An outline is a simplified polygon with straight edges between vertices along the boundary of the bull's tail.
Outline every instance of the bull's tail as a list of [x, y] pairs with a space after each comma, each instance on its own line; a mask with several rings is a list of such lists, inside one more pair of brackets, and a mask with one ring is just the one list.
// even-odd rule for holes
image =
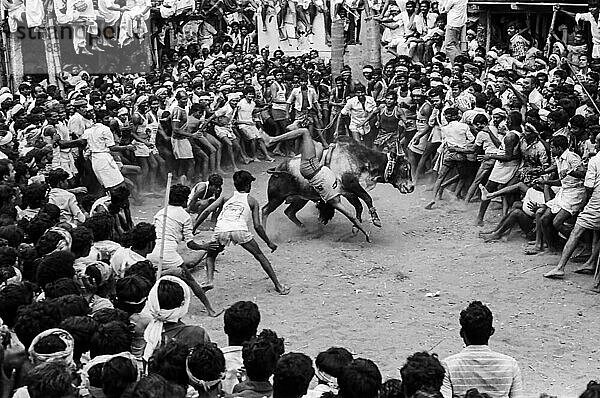
[[335, 213], [335, 208], [326, 202], [322, 200], [319, 200], [316, 204], [316, 206], [319, 212], [319, 221], [323, 224], [325, 225], [334, 217]]

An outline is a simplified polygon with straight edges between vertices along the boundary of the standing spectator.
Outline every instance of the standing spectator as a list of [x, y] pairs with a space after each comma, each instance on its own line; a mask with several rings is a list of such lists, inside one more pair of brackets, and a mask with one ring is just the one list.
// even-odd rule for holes
[[468, 0], [448, 0], [442, 5], [441, 12], [443, 13], [447, 13], [447, 21], [445, 34], [444, 49], [450, 61], [453, 63], [456, 56], [460, 54], [460, 41], [462, 30], [466, 23], [467, 19], [467, 6]]

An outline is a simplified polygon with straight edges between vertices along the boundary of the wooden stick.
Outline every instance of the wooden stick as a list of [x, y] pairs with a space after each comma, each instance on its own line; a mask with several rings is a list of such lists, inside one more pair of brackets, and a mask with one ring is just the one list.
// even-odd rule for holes
[[552, 49], [551, 42], [551, 37], [554, 30], [556, 18], [558, 10], [554, 9], [553, 14], [546, 41], [547, 51], [546, 57], [548, 58], [551, 54]]
[[589, 93], [587, 89], [585, 87], [583, 83], [579, 78], [579, 77], [569, 61], [566, 61], [567, 64], [573, 74], [573, 75], [579, 84], [582, 88], [584, 92], [591, 102], [597, 112], [600, 113], [600, 110], [596, 103], [596, 102]]
[[165, 241], [167, 216], [168, 210], [169, 198], [172, 180], [172, 173], [168, 173], [165, 193], [164, 206], [163, 221], [163, 225], [161, 233], [161, 244], [159, 258], [159, 262], [157, 272], [157, 281], [161, 276], [163, 265], [163, 261]]

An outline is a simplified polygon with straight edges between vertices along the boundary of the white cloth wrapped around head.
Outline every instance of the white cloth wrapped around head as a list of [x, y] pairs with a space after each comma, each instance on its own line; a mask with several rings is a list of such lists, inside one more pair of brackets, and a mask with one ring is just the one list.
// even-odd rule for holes
[[[150, 316], [152, 319], [144, 331], [144, 337], [146, 344], [143, 355], [143, 359], [148, 361], [159, 344], [161, 340], [164, 322], [177, 322], [188, 313], [191, 297], [190, 287], [178, 277], [168, 275], [160, 278], [151, 289], [145, 306], [141, 314]], [[184, 295], [184, 299], [182, 303], [179, 307], [167, 310], [160, 308], [158, 296], [158, 289], [161, 282], [170, 281], [176, 283], [183, 289]]]
[[[68, 365], [73, 365], [74, 339], [70, 333], [62, 329], [56, 328], [51, 328], [37, 335], [33, 340], [28, 351], [30, 359], [34, 366], [36, 366], [42, 363], [56, 362], [61, 361]], [[43, 354], [35, 351], [35, 345], [42, 339], [49, 336], [55, 336], [65, 343], [65, 349], [54, 353]]]

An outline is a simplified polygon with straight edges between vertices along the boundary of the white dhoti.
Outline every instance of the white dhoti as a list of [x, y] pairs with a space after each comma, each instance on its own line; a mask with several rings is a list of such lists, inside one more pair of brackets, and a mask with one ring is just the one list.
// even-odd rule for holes
[[114, 187], [122, 183], [124, 179], [116, 162], [110, 153], [92, 153], [91, 158], [92, 169], [101, 185], [106, 189]]

